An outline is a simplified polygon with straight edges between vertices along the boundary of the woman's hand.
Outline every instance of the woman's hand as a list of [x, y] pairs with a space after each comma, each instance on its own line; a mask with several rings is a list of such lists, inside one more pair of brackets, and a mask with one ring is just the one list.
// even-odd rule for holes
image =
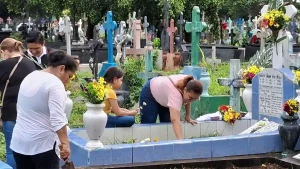
[[60, 146], [59, 144], [60, 154], [61, 158], [65, 161], [69, 160], [70, 156], [70, 148], [68, 144], [61, 144]]
[[131, 110], [130, 113], [132, 116], [136, 116], [139, 111], [139, 109], [135, 109], [137, 110]]
[[193, 125], [197, 124], [197, 121], [194, 120], [189, 117], [185, 117], [185, 122], [189, 123]]

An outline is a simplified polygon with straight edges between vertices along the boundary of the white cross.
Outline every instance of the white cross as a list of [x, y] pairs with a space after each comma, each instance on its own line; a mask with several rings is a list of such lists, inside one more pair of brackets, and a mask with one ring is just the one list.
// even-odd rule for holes
[[31, 31], [31, 16], [30, 18], [29, 16], [28, 21], [29, 26], [28, 31]]
[[264, 50], [265, 46], [265, 37], [266, 39], [269, 35], [268, 32], [261, 30], [261, 32], [257, 32], [256, 35], [259, 39], [260, 37], [260, 52], [262, 52]]
[[256, 15], [255, 17], [252, 21], [254, 25], [254, 30], [253, 34], [256, 34], [258, 31], [258, 18]]
[[[275, 44], [273, 45], [277, 45], [273, 47], [272, 67], [275, 68], [282, 68], [283, 64], [283, 57], [288, 56], [288, 48], [284, 47], [283, 41], [282, 41]], [[293, 18], [297, 13], [297, 7], [296, 9], [294, 5], [287, 5], [289, 6], [285, 6], [285, 11], [286, 11], [285, 15], [289, 18]], [[268, 12], [269, 7], [270, 6], [266, 5], [261, 9], [261, 14], [264, 15]], [[278, 39], [282, 38], [285, 33], [283, 30], [280, 30], [278, 36], [277, 40]], [[286, 41], [287, 39], [283, 40]]]
[[67, 54], [70, 55], [71, 55], [71, 38], [70, 36], [71, 30], [70, 23], [71, 25], [70, 20], [71, 19], [67, 16], [65, 16], [64, 19], [64, 25], [65, 23], [64, 28], [63, 30], [65, 34], [66, 42]]
[[215, 70], [215, 66], [219, 64], [221, 64], [221, 59], [217, 59], [216, 54], [216, 46], [212, 46], [212, 58], [210, 59], [209, 57], [207, 60], [208, 63], [212, 65], [213, 71]]

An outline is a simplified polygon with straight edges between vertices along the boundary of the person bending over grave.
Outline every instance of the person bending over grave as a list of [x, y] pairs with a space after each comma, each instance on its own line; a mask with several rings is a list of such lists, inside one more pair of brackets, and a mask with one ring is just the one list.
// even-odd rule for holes
[[172, 122], [173, 129], [178, 140], [179, 139], [183, 139], [183, 137], [180, 119], [181, 114], [180, 111], [182, 106], [184, 105], [186, 110], [185, 121], [194, 124], [198, 123], [190, 118], [191, 106], [192, 101], [198, 100], [203, 91], [203, 86], [201, 82], [197, 80], [194, 80], [192, 76], [184, 75], [172, 75], [170, 76], [162, 76], [156, 77], [148, 81], [141, 90], [139, 103], [140, 105], [141, 123], [156, 123], [158, 115], [160, 122]]
[[33, 59], [37, 69], [40, 70], [41, 70], [47, 67], [48, 65], [48, 61], [47, 57], [48, 53], [49, 53], [55, 49], [49, 48], [48, 49], [45, 45], [45, 41], [43, 35], [38, 31], [32, 31], [28, 33], [26, 40], [28, 50], [24, 52], [24, 56], [25, 55]]
[[1, 48], [0, 54], [3, 61], [0, 62], [0, 105], [1, 110], [0, 111], [2, 114], [1, 119], [3, 122], [3, 131], [5, 139], [6, 145], [6, 162], [14, 169], [16, 169], [15, 161], [14, 159], [12, 150], [9, 148], [11, 140], [13, 129], [15, 125], [17, 113], [17, 99], [20, 86], [21, 83], [26, 76], [35, 70], [36, 70], [35, 66], [31, 60], [22, 57], [22, 43], [14, 39], [10, 38], [5, 38], [0, 45], [0, 50]]
[[16, 163], [18, 169], [60, 169], [59, 165], [60, 161], [59, 156], [64, 160], [68, 160], [70, 156], [70, 148], [67, 131], [67, 124], [68, 122], [64, 108], [67, 96], [66, 97], [65, 87], [69, 82], [71, 77], [73, 77], [78, 68], [76, 63], [72, 57], [68, 55], [63, 51], [55, 51], [48, 54], [49, 65], [46, 69], [39, 71], [35, 71], [31, 73], [22, 81], [18, 97], [17, 118], [13, 133], [10, 147], [13, 151], [14, 156]]
[[[104, 79], [111, 88], [108, 92], [106, 97], [105, 104], [104, 112], [108, 114], [108, 118], [106, 126], [106, 128], [119, 127], [130, 127], [135, 123], [135, 119], [134, 117], [138, 112], [138, 110], [129, 110], [122, 108], [119, 107], [115, 90], [116, 90], [120, 89], [123, 82], [123, 78], [124, 74], [120, 68], [116, 67], [111, 67], [106, 71], [104, 75]], [[113, 113], [114, 115], [111, 114]]]

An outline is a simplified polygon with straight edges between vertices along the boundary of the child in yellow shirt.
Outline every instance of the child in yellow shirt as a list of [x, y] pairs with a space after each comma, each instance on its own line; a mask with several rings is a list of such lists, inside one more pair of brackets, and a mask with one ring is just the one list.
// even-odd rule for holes
[[[104, 101], [105, 105], [104, 112], [108, 114], [108, 118], [106, 128], [119, 127], [130, 127], [135, 123], [135, 119], [134, 116], [139, 112], [136, 110], [129, 110], [122, 108], [120, 108], [117, 101], [117, 97], [115, 91], [121, 88], [123, 82], [123, 78], [124, 74], [120, 68], [116, 67], [111, 67], [106, 71], [104, 75], [104, 79], [107, 83], [107, 84], [111, 86], [111, 89], [108, 91], [106, 100]], [[114, 113], [116, 115], [114, 116], [110, 115], [110, 113]]]

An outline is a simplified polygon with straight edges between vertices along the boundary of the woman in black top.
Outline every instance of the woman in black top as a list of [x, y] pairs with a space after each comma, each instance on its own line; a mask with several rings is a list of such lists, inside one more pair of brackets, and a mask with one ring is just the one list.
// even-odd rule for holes
[[[30, 60], [22, 56], [22, 43], [14, 39], [10, 38], [5, 38], [0, 45], [0, 50], [1, 58], [4, 60], [0, 62], [0, 102], [3, 100], [1, 112], [2, 113], [1, 118], [3, 122], [3, 132], [5, 137], [6, 145], [6, 162], [14, 169], [16, 168], [12, 150], [9, 148], [13, 130], [16, 121], [17, 111], [16, 107], [18, 95], [20, 85], [24, 78], [30, 73], [36, 70], [34, 63]], [[9, 80], [9, 76], [14, 68], [19, 61], [19, 63], [17, 66], [10, 79]], [[5, 93], [3, 93], [8, 79], [9, 81]]]

